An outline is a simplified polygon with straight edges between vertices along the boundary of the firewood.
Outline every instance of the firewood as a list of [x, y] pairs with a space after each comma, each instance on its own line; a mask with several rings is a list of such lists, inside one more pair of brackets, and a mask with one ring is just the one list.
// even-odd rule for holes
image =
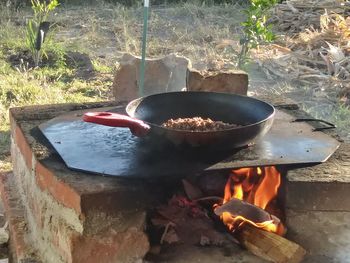
[[215, 207], [214, 213], [220, 217], [223, 213], [227, 212], [235, 216], [239, 215], [249, 220], [257, 223], [261, 223], [265, 221], [273, 221], [277, 226], [280, 222], [281, 221], [279, 219], [269, 214], [269, 213], [262, 209], [245, 201], [234, 198], [231, 199], [231, 200], [224, 204], [216, 208]]
[[283, 237], [278, 235], [271, 232], [268, 232], [246, 224], [237, 232], [237, 238], [244, 247], [248, 250], [255, 255], [271, 262], [282, 263], [286, 262], [291, 263], [298, 263], [302, 261], [306, 253], [305, 249], [299, 245]]

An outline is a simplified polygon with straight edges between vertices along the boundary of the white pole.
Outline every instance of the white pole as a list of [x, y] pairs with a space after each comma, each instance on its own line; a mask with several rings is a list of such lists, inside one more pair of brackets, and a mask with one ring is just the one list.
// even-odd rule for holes
[[140, 66], [140, 77], [139, 82], [140, 80], [139, 87], [139, 96], [144, 96], [144, 91], [145, 65], [146, 50], [147, 32], [148, 16], [149, 0], [144, 0], [144, 9], [143, 16], [144, 20], [143, 27], [142, 48], [142, 58]]

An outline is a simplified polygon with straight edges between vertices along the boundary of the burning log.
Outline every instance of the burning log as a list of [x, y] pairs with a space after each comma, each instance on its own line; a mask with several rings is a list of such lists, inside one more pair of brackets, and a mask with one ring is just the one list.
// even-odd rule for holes
[[248, 223], [256, 227], [283, 235], [285, 232], [284, 226], [276, 216], [272, 215], [265, 210], [271, 201], [275, 199], [277, 195], [281, 180], [280, 175], [276, 168], [271, 166], [272, 167], [256, 168], [244, 168], [233, 170], [226, 183], [224, 193], [223, 204], [214, 204], [215, 213], [220, 216], [220, 217], [228, 228], [232, 231], [240, 227], [243, 223]]
[[[214, 210], [215, 214], [223, 218], [225, 222], [233, 227], [235, 236], [242, 246], [243, 246], [252, 253], [264, 259], [274, 262], [289, 262], [296, 263], [301, 262], [306, 252], [302, 247], [295, 243], [286, 239], [281, 236], [285, 231], [283, 226], [278, 218], [270, 214], [264, 210], [258, 207], [238, 199], [234, 198], [228, 202]], [[276, 233], [281, 235], [274, 234]]]
[[229, 227], [232, 230], [240, 226], [245, 223], [247, 223], [256, 227], [264, 229], [268, 231], [275, 232], [281, 235], [285, 233], [285, 229], [278, 218], [270, 214], [264, 210], [256, 206], [235, 198], [232, 198], [231, 200], [221, 206], [214, 209], [215, 214], [221, 217], [223, 220]]
[[298, 263], [302, 261], [306, 253], [306, 252], [302, 247], [295, 243], [283, 237], [273, 233], [265, 231], [247, 224], [246, 224], [236, 233], [236, 237], [245, 248], [257, 256], [269, 261], [279, 263], [285, 262], [292, 263]]
[[[158, 244], [169, 243], [181, 243], [190, 245], [215, 246], [232, 245], [232, 242], [239, 243], [253, 254], [269, 261], [276, 262], [289, 262], [296, 263], [301, 262], [305, 254], [305, 250], [297, 244], [282, 237], [286, 229], [278, 216], [277, 196], [281, 180], [281, 175], [275, 167], [245, 168], [233, 170], [226, 180], [226, 184], [220, 183], [224, 191], [224, 197], [205, 196], [205, 192], [190, 180], [182, 180], [184, 191], [187, 197], [175, 194], [168, 204], [158, 207], [156, 215], [151, 221], [156, 228], [165, 228]], [[208, 212], [205, 207], [214, 207], [214, 213], [220, 217], [231, 233], [226, 235], [214, 229], [214, 222], [217, 217], [212, 221]], [[207, 203], [202, 207], [200, 203]]]
[[247, 248], [250, 252], [264, 259], [274, 262], [289, 262], [296, 263], [301, 262], [306, 252], [301, 246], [282, 237], [286, 231], [280, 219], [265, 210], [271, 202], [276, 199], [281, 180], [280, 174], [275, 167], [265, 167], [263, 168], [244, 168], [232, 171], [232, 173], [229, 177], [225, 186], [224, 196], [222, 204], [214, 204], [214, 213], [219, 216], [228, 228], [243, 246]]

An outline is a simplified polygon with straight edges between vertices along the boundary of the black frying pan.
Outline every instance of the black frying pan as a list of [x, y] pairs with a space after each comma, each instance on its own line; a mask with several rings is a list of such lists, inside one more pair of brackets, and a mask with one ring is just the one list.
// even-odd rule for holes
[[[177, 145], [187, 144], [191, 146], [210, 146], [228, 148], [238, 148], [252, 143], [258, 138], [264, 135], [270, 128], [273, 122], [275, 110], [273, 106], [260, 100], [245, 96], [231, 94], [208, 92], [172, 92], [146, 96], [132, 101], [127, 105], [126, 110], [130, 117], [110, 112], [89, 112], [84, 115], [84, 121], [115, 127], [128, 127], [135, 136], [146, 136], [155, 139], [165, 139]], [[241, 126], [225, 130], [205, 132], [197, 131], [188, 131], [178, 130], [161, 127], [161, 124], [172, 118], [172, 119], [194, 117], [210, 118], [215, 121], [222, 121], [228, 123], [241, 125]]]

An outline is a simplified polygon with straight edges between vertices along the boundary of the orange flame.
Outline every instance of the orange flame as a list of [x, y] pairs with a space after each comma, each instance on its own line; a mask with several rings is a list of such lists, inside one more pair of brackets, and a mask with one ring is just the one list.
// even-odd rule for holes
[[[252, 204], [265, 210], [266, 208], [272, 200], [276, 198], [281, 181], [281, 177], [280, 174], [275, 167], [271, 166], [272, 167], [256, 168], [243, 168], [235, 170], [232, 170], [232, 174], [229, 177], [225, 187], [223, 204], [229, 201], [233, 198], [239, 199]], [[270, 220], [263, 222], [254, 222], [240, 215], [233, 215], [228, 212], [224, 212], [220, 217], [230, 230], [233, 230], [241, 226], [242, 224], [247, 223], [259, 228], [282, 235], [286, 231], [277, 217], [272, 216]]]

